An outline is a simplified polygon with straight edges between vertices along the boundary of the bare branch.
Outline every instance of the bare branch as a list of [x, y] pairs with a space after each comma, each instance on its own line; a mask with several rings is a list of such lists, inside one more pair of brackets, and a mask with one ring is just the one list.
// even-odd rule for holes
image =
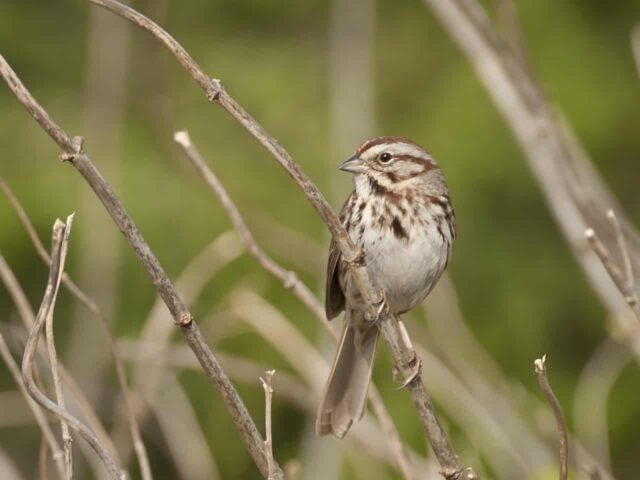
[[535, 372], [537, 376], [539, 385], [553, 411], [556, 421], [558, 432], [560, 438], [559, 445], [560, 470], [559, 477], [560, 480], [566, 480], [568, 473], [568, 460], [569, 456], [568, 447], [568, 436], [565, 418], [560, 404], [555, 395], [548, 381], [546, 370], [546, 354], [543, 357], [535, 360], [534, 365]]
[[[61, 409], [66, 410], [66, 404], [59, 372], [59, 367], [54, 339], [53, 320], [53, 308], [55, 304], [58, 287], [60, 283], [66, 257], [68, 241], [71, 230], [74, 214], [70, 214], [67, 218], [64, 230], [64, 236], [60, 253], [60, 260], [61, 267], [55, 279], [56, 285], [55, 292], [51, 301], [52, 306], [49, 310], [45, 320], [45, 334], [47, 347], [56, 396], [56, 400]], [[72, 458], [72, 440], [67, 423], [61, 420], [61, 424], [65, 466], [65, 478], [69, 480], [73, 477]]]
[[[123, 205], [82, 148], [83, 140], [79, 137], [70, 138], [49, 116], [31, 95], [13, 71], [4, 58], [0, 54], [0, 73], [11, 90], [39, 124], [62, 149], [61, 159], [70, 163], [77, 169], [94, 191], [140, 260], [185, 338], [199, 360], [205, 372], [223, 399], [231, 416], [242, 437], [249, 452], [263, 475], [267, 475], [263, 441], [255, 424], [242, 400], [220, 365], [193, 319], [192, 315], [180, 297], [174, 286], [139, 231]], [[281, 469], [278, 465], [278, 477], [282, 477]]]
[[370, 318], [378, 318], [377, 324], [390, 349], [396, 366], [404, 378], [419, 413], [419, 417], [441, 467], [443, 476], [449, 480], [478, 478], [473, 470], [464, 471], [451, 445], [447, 434], [440, 424], [435, 414], [432, 403], [425, 389], [420, 373], [416, 370], [417, 356], [411, 345], [405, 342], [397, 320], [388, 314], [383, 295], [372, 284], [367, 273], [363, 252], [354, 245], [337, 216], [321, 193], [283, 147], [246, 111], [224, 90], [220, 81], [208, 77], [182, 46], [160, 27], [143, 15], [128, 7], [113, 0], [90, 0], [95, 4], [115, 13], [148, 31], [171, 51], [189, 74], [205, 92], [210, 100], [219, 104], [256, 138], [273, 156], [300, 188], [326, 224], [342, 253], [342, 257], [350, 267], [354, 280], [367, 306]]
[[625, 280], [634, 297], [633, 301], [638, 304], [638, 297], [637, 286], [635, 281], [633, 268], [631, 259], [624, 233], [618, 220], [618, 219], [613, 210], [609, 209], [606, 214], [612, 226], [614, 234], [616, 238], [619, 250], [622, 260], [624, 268]]
[[67, 244], [69, 236], [68, 226], [58, 220], [54, 223], [52, 242], [51, 267], [48, 281], [40, 308], [27, 342], [22, 363], [22, 378], [27, 391], [35, 401], [54, 414], [76, 431], [88, 442], [101, 459], [113, 479], [118, 480], [126, 479], [126, 475], [112, 458], [108, 451], [91, 430], [65, 409], [53, 402], [40, 391], [34, 380], [33, 371], [33, 365], [34, 357], [42, 329], [48, 316], [53, 314], [57, 294], [63, 270]]
[[267, 456], [268, 470], [269, 471], [268, 480], [274, 480], [275, 477], [272, 436], [272, 417], [271, 413], [273, 389], [272, 386], [272, 379], [275, 373], [275, 370], [267, 370], [264, 377], [259, 377], [264, 390], [265, 396], [265, 439], [264, 443]]
[[[640, 321], [640, 304], [638, 300], [638, 293], [632, 284], [629, 283], [628, 279], [619, 267], [614, 261], [609, 250], [596, 234], [593, 228], [589, 228], [585, 230], [585, 236], [594, 251], [611, 278], [638, 319]], [[619, 244], [621, 247], [623, 257], [626, 250], [624, 248], [624, 239], [620, 239]], [[631, 273], [631, 279], [633, 282], [633, 273]], [[617, 234], [622, 232], [615, 232]]]
[[[62, 282], [69, 292], [91, 312], [97, 317], [104, 332], [115, 368], [117, 380], [124, 399], [127, 422], [140, 468], [143, 480], [152, 480], [151, 468], [145, 446], [141, 436], [139, 424], [136, 418], [133, 406], [133, 402], [122, 362], [118, 354], [115, 338], [109, 321], [98, 304], [94, 301], [75, 284], [65, 271], [62, 276]], [[36, 251], [45, 264], [50, 265], [51, 259], [40, 239], [28, 215], [7, 183], [0, 176], [0, 188], [17, 214], [27, 233]]]

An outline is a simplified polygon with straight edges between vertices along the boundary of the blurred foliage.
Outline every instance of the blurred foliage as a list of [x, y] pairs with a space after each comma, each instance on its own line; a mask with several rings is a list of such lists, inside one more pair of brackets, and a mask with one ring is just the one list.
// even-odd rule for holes
[[[607, 334], [607, 318], [556, 228], [520, 151], [470, 66], [422, 2], [378, 1], [375, 46], [375, 99], [380, 129], [370, 134], [402, 134], [428, 147], [445, 169], [458, 216], [459, 236], [451, 271], [468, 325], [506, 373], [538, 395], [531, 361], [545, 351], [548, 355], [551, 380], [570, 420], [574, 387], [585, 362]], [[186, 128], [255, 229], [260, 242], [271, 236], [264, 219], [280, 223], [322, 245], [328, 244], [323, 225], [293, 183], [260, 146], [221, 109], [209, 104], [200, 90], [163, 49], [138, 30], [132, 29], [132, 50], [128, 64], [125, 115], [117, 130], [119, 150], [113, 158], [93, 149], [91, 137], [85, 144], [98, 168], [107, 164], [120, 170], [114, 186], [170, 276], [175, 279], [190, 259], [229, 226], [227, 218], [171, 141], [173, 130]], [[220, 78], [235, 98], [285, 146], [319, 187], [326, 191], [340, 158], [330, 158], [327, 63], [329, 1], [171, 1], [163, 24], [213, 77]], [[632, 219], [639, 222], [640, 85], [629, 49], [629, 31], [640, 18], [638, 1], [517, 1], [532, 60], [550, 97], [557, 103]], [[85, 132], [89, 2], [76, 0], [3, 0], [0, 4], [0, 43], [3, 55], [52, 116], [72, 135]], [[79, 193], [88, 188], [72, 168], [57, 161], [57, 148], [2, 85], [0, 89], [0, 173], [14, 189], [45, 240], [54, 219], [78, 208]], [[325, 335], [310, 314], [246, 255], [217, 274], [193, 309], [202, 318], [213, 309], [224, 310], [227, 294], [239, 284], [254, 288], [284, 312], [309, 338], [319, 342]], [[220, 401], [201, 374], [187, 373], [180, 376], [202, 423], [223, 478], [256, 478], [255, 470]], [[640, 374], [633, 364], [616, 384], [611, 397], [609, 417], [614, 474], [620, 478], [633, 478], [640, 453], [636, 427], [640, 422]], [[156, 295], [141, 266], [120, 238], [114, 327], [119, 336], [136, 338]], [[9, 205], [0, 198], [0, 249], [36, 306], [47, 276]], [[408, 395], [391, 395], [390, 362], [383, 348], [375, 375], [401, 432], [416, 449], [424, 449], [422, 431], [412, 415]], [[279, 461], [295, 458], [302, 433], [310, 426], [305, 416], [276, 399], [274, 440]], [[0, 429], [0, 443], [31, 477], [40, 442], [36, 427]], [[280, 369], [289, 369], [279, 354], [248, 330], [223, 341], [216, 347], [257, 358]], [[72, 299], [63, 293], [58, 306], [57, 325], [61, 356], [73, 336]], [[257, 422], [262, 425], [262, 390], [256, 378], [255, 386], [238, 385]], [[148, 438], [153, 464], [171, 471], [163, 442]], [[16, 322], [15, 310], [5, 291], [0, 289], [1, 323]], [[303, 273], [302, 278], [321, 293], [322, 270]], [[71, 239], [69, 271], [73, 274], [81, 245]], [[92, 219], [78, 216], [74, 236], [92, 227]], [[0, 367], [0, 389], [15, 389], [4, 368]], [[152, 9], [153, 0], [134, 3], [143, 13]], [[346, 175], [339, 186], [345, 198], [351, 186]], [[464, 433], [455, 431], [454, 443], [464, 443]], [[355, 467], [346, 465], [345, 478], [355, 475]]]

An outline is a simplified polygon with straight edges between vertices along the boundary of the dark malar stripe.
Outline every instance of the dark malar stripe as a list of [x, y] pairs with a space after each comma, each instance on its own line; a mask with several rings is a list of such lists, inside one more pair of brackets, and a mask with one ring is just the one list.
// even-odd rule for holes
[[369, 184], [371, 189], [372, 193], [379, 196], [386, 194], [387, 190], [386, 188], [381, 185], [372, 177], [368, 177]]

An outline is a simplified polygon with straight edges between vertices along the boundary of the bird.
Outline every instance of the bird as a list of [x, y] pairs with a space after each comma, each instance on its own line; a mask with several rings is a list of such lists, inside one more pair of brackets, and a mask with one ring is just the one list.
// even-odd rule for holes
[[[432, 156], [420, 145], [403, 137], [383, 136], [370, 139], [361, 144], [353, 155], [339, 166], [340, 170], [353, 174], [354, 188], [340, 211], [340, 221], [355, 245], [363, 251], [367, 274], [374, 286], [383, 292], [390, 314], [400, 315], [410, 310], [427, 296], [436, 284], [449, 263], [456, 234], [456, 218], [443, 172]], [[346, 435], [354, 421], [360, 420], [364, 412], [379, 332], [377, 327], [365, 314], [367, 307], [336, 242], [332, 239], [329, 250], [325, 292], [325, 312], [329, 321], [345, 310], [344, 322], [337, 352], [318, 408], [316, 431], [318, 435], [332, 434], [341, 439]]]

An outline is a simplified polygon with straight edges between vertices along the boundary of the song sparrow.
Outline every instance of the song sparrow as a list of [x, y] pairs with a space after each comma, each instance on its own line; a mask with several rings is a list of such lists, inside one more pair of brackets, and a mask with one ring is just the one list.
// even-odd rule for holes
[[[409, 140], [398, 137], [380, 137], [368, 140], [358, 148], [355, 154], [340, 165], [340, 169], [354, 174], [354, 189], [341, 210], [340, 217], [343, 225], [356, 245], [364, 250], [367, 271], [374, 285], [384, 291], [390, 312], [398, 315], [408, 311], [427, 296], [447, 266], [455, 237], [455, 217], [444, 176], [438, 165], [426, 150]], [[364, 315], [365, 306], [355, 284], [336, 244], [331, 241], [327, 271], [325, 309], [329, 320], [345, 310], [345, 319], [340, 343], [319, 409], [316, 424], [317, 433], [321, 435], [331, 433], [342, 439], [354, 420], [359, 420], [363, 415], [379, 331]]]

